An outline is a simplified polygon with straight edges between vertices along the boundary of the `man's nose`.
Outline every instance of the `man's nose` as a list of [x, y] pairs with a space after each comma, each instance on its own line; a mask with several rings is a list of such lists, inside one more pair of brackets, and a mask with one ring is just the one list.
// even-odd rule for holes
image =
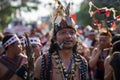
[[67, 38], [71, 37], [71, 34], [68, 32], [66, 32], [65, 37]]

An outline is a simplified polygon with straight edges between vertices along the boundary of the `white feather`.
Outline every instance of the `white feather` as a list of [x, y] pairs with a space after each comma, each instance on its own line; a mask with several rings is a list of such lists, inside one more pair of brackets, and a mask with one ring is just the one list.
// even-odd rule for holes
[[56, 20], [55, 21], [56, 24], [60, 25], [60, 23], [62, 20], [61, 16], [57, 16]]

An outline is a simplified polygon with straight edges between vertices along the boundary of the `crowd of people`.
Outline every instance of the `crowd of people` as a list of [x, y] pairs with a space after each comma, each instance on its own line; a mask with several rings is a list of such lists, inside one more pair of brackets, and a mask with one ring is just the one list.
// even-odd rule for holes
[[90, 29], [87, 27], [83, 27], [75, 26], [75, 24], [72, 19], [69, 15], [67, 11], [65, 16], [61, 14], [62, 10], [60, 13], [59, 9], [62, 9], [61, 4], [59, 2], [59, 6], [56, 11], [57, 15], [55, 15], [53, 29], [45, 34], [44, 34], [39, 30], [37, 30], [37, 27], [33, 28], [32, 29], [30, 33], [23, 34], [21, 35], [11, 32], [1, 32], [0, 35], [0, 80], [120, 80], [119, 73], [120, 75], [119, 63], [120, 60], [119, 55], [120, 51], [119, 47], [120, 43], [120, 34], [116, 33], [114, 33], [107, 28], [101, 28], [100, 30]]

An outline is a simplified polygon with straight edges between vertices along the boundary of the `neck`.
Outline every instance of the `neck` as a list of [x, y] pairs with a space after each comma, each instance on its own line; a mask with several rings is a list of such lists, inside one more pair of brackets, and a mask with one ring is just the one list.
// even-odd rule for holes
[[13, 54], [15, 53], [11, 53], [7, 51], [6, 54], [7, 57], [11, 58], [15, 58], [17, 56]]
[[71, 50], [61, 50], [60, 49], [59, 54], [62, 59], [70, 59], [72, 57], [73, 51]]

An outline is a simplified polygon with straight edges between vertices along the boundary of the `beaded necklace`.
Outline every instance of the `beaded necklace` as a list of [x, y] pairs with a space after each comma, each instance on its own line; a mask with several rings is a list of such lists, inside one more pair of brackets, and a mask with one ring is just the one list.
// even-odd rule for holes
[[59, 54], [55, 53], [53, 53], [52, 57], [54, 58], [57, 65], [57, 67], [60, 71], [62, 73], [63, 79], [64, 80], [74, 80], [75, 70], [76, 66], [80, 64], [79, 62], [80, 60], [75, 57], [77, 56], [73, 55], [72, 54], [72, 59], [71, 57], [70, 62], [68, 67], [66, 70], [65, 68], [62, 61], [61, 56], [60, 58]]

